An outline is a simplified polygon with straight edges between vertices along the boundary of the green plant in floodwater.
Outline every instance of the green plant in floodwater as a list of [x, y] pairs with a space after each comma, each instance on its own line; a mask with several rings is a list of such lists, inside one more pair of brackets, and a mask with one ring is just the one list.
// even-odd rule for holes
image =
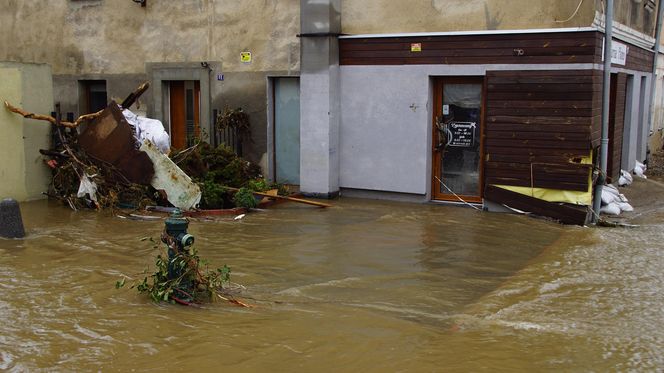
[[[230, 283], [231, 268], [226, 265], [210, 271], [207, 261], [200, 258], [196, 249], [191, 247], [186, 250], [178, 251], [170, 261], [170, 270], [180, 275], [176, 277], [169, 275], [169, 259], [161, 254], [157, 255], [154, 272], [150, 273], [149, 267], [145, 269], [143, 278], [133, 283], [131, 288], [136, 288], [139, 293], [146, 294], [155, 302], [165, 302], [186, 304], [207, 302], [214, 299], [215, 294], [222, 296]], [[125, 284], [125, 278], [116, 282], [116, 288], [122, 288]]]
[[207, 209], [216, 209], [223, 208], [225, 204], [225, 198], [229, 192], [225, 187], [217, 183], [212, 179], [207, 176], [203, 182], [198, 184], [201, 188], [202, 196], [202, 202], [201, 207]]
[[261, 178], [257, 178], [255, 179], [249, 180], [246, 187], [251, 190], [253, 191], [262, 192], [266, 191], [270, 189], [270, 185], [269, 184], [265, 179]]
[[258, 205], [255, 197], [251, 190], [245, 187], [241, 187], [235, 194], [233, 198], [235, 205], [239, 207], [250, 208], [254, 208]]

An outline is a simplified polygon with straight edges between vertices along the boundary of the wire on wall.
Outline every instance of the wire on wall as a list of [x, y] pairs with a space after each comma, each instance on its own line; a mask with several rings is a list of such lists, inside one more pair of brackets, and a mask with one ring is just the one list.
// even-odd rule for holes
[[555, 20], [556, 23], [564, 23], [569, 21], [575, 17], [578, 13], [582, 4], [583, 4], [584, 0], [580, 0], [580, 1], [576, 9], [572, 15], [568, 18], [566, 20], [558, 21], [560, 20]]

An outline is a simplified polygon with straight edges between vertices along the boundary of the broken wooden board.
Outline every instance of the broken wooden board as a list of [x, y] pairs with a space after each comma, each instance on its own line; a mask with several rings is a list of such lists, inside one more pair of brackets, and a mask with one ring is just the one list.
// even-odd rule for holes
[[166, 194], [168, 201], [174, 206], [184, 211], [188, 211], [197, 206], [200, 202], [202, 194], [198, 185], [192, 182], [191, 178], [185, 173], [169, 158], [159, 151], [157, 147], [148, 140], [145, 140], [139, 150], [145, 152], [152, 162], [154, 169], [154, 175], [151, 181], [151, 185], [158, 190], [163, 190]]
[[489, 201], [504, 205], [512, 208], [557, 220], [564, 224], [579, 225], [583, 226], [587, 223], [589, 216], [589, 210], [587, 206], [579, 206], [561, 203], [555, 203], [542, 200], [529, 196], [517, 193], [492, 185], [486, 185], [484, 192], [484, 198]]

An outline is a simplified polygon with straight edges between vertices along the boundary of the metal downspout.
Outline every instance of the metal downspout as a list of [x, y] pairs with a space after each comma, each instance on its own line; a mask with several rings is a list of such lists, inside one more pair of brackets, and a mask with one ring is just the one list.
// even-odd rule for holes
[[648, 129], [650, 130], [654, 129], [655, 111], [655, 97], [656, 93], [657, 73], [657, 63], [659, 55], [659, 51], [661, 40], [662, 23], [663, 19], [664, 13], [662, 9], [663, 0], [659, 0], [657, 10], [657, 22], [656, 27], [655, 44], [653, 48], [654, 52], [652, 76], [650, 98], [650, 103], [649, 118], [648, 122], [649, 126]]
[[605, 12], [605, 27], [604, 66], [602, 112], [601, 142], [600, 147], [600, 161], [599, 165], [600, 171], [595, 188], [593, 203], [593, 223], [597, 223], [599, 219], [599, 212], [601, 208], [601, 199], [602, 187], [606, 181], [608, 157], [609, 115], [610, 87], [612, 51], [612, 35], [613, 13], [613, 0], [607, 0]]

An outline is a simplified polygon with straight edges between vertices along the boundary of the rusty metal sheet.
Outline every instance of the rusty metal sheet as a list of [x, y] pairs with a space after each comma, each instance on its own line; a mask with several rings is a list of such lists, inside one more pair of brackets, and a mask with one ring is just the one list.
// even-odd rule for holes
[[126, 120], [117, 104], [112, 100], [100, 117], [94, 120], [79, 137], [79, 144], [86, 153], [97, 159], [113, 165], [131, 182], [148, 186], [154, 174], [154, 168], [149, 156], [135, 148], [135, 140], [132, 129]]

